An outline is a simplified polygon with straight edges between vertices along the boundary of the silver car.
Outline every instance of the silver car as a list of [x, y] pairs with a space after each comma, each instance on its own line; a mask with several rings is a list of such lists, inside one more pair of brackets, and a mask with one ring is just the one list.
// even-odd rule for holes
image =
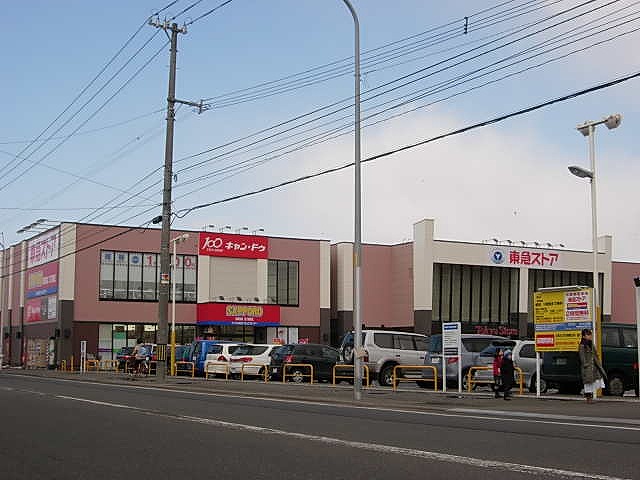
[[[524, 388], [528, 388], [530, 392], [536, 392], [536, 367], [535, 342], [532, 340], [510, 340], [502, 342], [495, 342], [480, 353], [477, 362], [477, 366], [485, 366], [492, 367], [494, 357], [497, 350], [504, 350], [508, 348], [512, 351], [512, 358], [515, 367], [519, 367], [522, 371], [524, 379]], [[474, 375], [474, 379], [479, 380], [478, 385], [483, 385], [490, 384], [493, 380], [493, 375], [492, 370], [478, 370]], [[543, 379], [541, 379], [541, 392], [546, 391], [547, 386]], [[516, 374], [516, 382], [519, 383], [519, 378]], [[541, 357], [540, 363], [542, 363]]]
[[[461, 334], [461, 362], [463, 389], [466, 389], [467, 375], [469, 368], [477, 364], [480, 353], [495, 341], [508, 341], [506, 337], [482, 334]], [[429, 349], [425, 357], [424, 364], [432, 366], [436, 368], [438, 380], [438, 386], [442, 385], [442, 334], [436, 334], [431, 336]], [[457, 385], [458, 381], [458, 359], [454, 357], [447, 358], [446, 373], [447, 384]], [[419, 381], [418, 383], [421, 387], [428, 388], [432, 387], [433, 372], [429, 370], [425, 370], [422, 376], [425, 379], [431, 379], [431, 381]]]

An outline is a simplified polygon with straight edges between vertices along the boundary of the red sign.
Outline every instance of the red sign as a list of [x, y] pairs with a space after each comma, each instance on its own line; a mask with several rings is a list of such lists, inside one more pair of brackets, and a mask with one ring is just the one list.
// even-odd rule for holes
[[197, 305], [197, 323], [201, 325], [238, 325], [261, 326], [280, 326], [280, 307], [276, 305], [246, 304], [206, 303]]
[[543, 334], [537, 333], [535, 339], [537, 347], [555, 347], [555, 333]]
[[518, 329], [504, 326], [493, 327], [487, 326], [475, 325], [475, 332], [476, 334], [505, 336], [518, 335], [519, 333]]
[[245, 235], [239, 235], [219, 233], [207, 233], [201, 232], [199, 240], [199, 255], [257, 259], [268, 259], [268, 237]]

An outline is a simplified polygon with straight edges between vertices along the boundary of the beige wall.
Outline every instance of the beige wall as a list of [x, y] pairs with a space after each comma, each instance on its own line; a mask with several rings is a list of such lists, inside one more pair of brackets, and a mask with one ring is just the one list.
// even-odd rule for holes
[[633, 281], [634, 277], [640, 276], [640, 264], [636, 263], [622, 262], [614, 262], [612, 269], [612, 288], [614, 292], [611, 315], [611, 321], [619, 323], [636, 323], [636, 295], [635, 286]]

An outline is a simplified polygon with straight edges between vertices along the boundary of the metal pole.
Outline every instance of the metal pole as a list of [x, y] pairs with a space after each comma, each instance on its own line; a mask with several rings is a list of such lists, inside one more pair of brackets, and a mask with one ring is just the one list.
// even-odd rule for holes
[[592, 228], [593, 282], [593, 297], [592, 304], [593, 308], [592, 317], [592, 321], [593, 343], [597, 352], [600, 352], [599, 343], [599, 337], [597, 329], [597, 314], [599, 303], [598, 258], [598, 239], [597, 222], [596, 181], [595, 152], [595, 126], [590, 123], [588, 136], [589, 146], [589, 152], [590, 166], [592, 175], [590, 179], [591, 186]]
[[4, 352], [5, 338], [4, 333], [5, 307], [5, 292], [8, 281], [5, 281], [5, 264], [7, 252], [4, 243], [0, 241], [0, 245], [2, 248], [2, 262], [0, 265], [0, 369], [2, 369], [4, 364]]
[[164, 178], [160, 256], [160, 270], [161, 274], [159, 287], [157, 349], [157, 355], [156, 376], [161, 381], [166, 380], [166, 355], [168, 320], [168, 295], [169, 284], [168, 277], [170, 273], [169, 242], [171, 214], [173, 141], [175, 116], [175, 90], [177, 43], [178, 34], [180, 30], [177, 24], [173, 23], [170, 28], [171, 32], [170, 63], [168, 95], [167, 100], [167, 123], [164, 168]]
[[176, 342], [175, 322], [176, 306], [176, 280], [175, 280], [177, 264], [176, 262], [177, 258], [177, 252], [176, 254], [178, 237], [172, 241], [173, 245], [173, 270], [171, 275], [172, 289], [172, 306], [171, 329], [171, 354], [170, 373], [173, 377], [175, 374], [175, 366]]
[[635, 286], [636, 293], [636, 316], [637, 338], [637, 367], [638, 365], [637, 373], [638, 377], [637, 379], [638, 383], [636, 386], [638, 394], [640, 395], [640, 280], [637, 276], [634, 280], [636, 287]]
[[361, 253], [362, 249], [361, 240], [361, 137], [360, 114], [360, 46], [359, 21], [356, 11], [349, 0], [343, 0], [352, 15], [354, 23], [354, 103], [355, 118], [354, 120], [355, 128], [354, 150], [355, 158], [354, 162], [355, 192], [353, 274], [353, 306], [354, 328], [354, 400], [361, 401], [362, 383], [362, 329], [361, 306]]

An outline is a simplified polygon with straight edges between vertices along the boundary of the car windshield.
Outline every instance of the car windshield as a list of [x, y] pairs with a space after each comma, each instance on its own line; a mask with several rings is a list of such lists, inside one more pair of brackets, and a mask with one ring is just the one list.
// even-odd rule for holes
[[439, 334], [437, 334], [430, 337], [429, 352], [436, 354], [437, 354], [441, 353], [442, 349], [442, 336]]
[[480, 352], [480, 356], [487, 357], [494, 357], [497, 351], [500, 350], [513, 349], [515, 345], [515, 341], [494, 341]]

